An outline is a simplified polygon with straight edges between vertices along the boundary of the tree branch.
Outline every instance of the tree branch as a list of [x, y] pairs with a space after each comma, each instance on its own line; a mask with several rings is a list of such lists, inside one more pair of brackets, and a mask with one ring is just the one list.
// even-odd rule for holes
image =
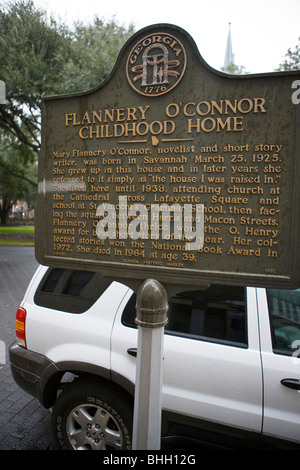
[[34, 181], [23, 175], [22, 174], [12, 170], [0, 160], [0, 167], [4, 168], [8, 173], [17, 178], [24, 180], [30, 184], [34, 187], [37, 187], [38, 183]]

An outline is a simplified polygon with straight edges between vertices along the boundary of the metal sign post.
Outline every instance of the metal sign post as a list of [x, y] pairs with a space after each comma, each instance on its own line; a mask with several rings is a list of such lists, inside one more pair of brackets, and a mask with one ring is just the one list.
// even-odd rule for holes
[[133, 431], [133, 450], [159, 450], [161, 438], [161, 418], [162, 396], [162, 368], [164, 327], [167, 322], [168, 300], [166, 290], [157, 280], [149, 279], [143, 283], [138, 292], [136, 305], [137, 313], [136, 322], [138, 325], [138, 343], [135, 397]]

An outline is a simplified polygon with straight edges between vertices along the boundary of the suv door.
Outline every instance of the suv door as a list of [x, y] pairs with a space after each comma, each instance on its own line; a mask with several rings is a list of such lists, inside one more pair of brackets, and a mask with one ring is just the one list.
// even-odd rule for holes
[[[249, 438], [249, 433], [260, 436], [262, 424], [262, 378], [260, 358], [255, 288], [245, 289], [241, 287], [221, 286], [212, 286], [206, 291], [194, 291], [182, 293], [171, 298], [169, 302], [168, 324], [165, 329], [163, 372], [163, 409], [178, 416], [179, 421], [197, 421], [197, 426], [204, 430], [223, 433], [234, 436]], [[128, 302], [121, 321], [121, 311], [115, 323], [112, 334], [112, 349], [111, 362], [112, 370], [134, 381], [136, 360], [126, 351], [137, 346], [137, 331], [134, 327], [135, 312], [134, 307], [135, 303], [131, 297], [132, 305]]]
[[[275, 438], [279, 438], [298, 443], [299, 449], [300, 437], [300, 349], [300, 289], [292, 291], [272, 289], [258, 289], [258, 304], [262, 334], [261, 342], [264, 382], [264, 420], [263, 429], [264, 439], [268, 441]], [[285, 385], [281, 382], [285, 380]]]

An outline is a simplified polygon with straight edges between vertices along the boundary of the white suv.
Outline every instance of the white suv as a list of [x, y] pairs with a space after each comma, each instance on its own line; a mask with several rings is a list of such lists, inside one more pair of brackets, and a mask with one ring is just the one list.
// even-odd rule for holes
[[[182, 449], [215, 446], [219, 448], [297, 448], [300, 444], [300, 357], [300, 290], [291, 291], [213, 285], [205, 291], [189, 291], [173, 296], [169, 301], [168, 323], [165, 328], [163, 374], [162, 449]], [[17, 314], [16, 323], [17, 342], [10, 346], [10, 359], [13, 376], [20, 387], [39, 399], [46, 408], [53, 408], [53, 429], [61, 447], [68, 449], [130, 449], [131, 443], [137, 338], [137, 328], [135, 322], [135, 294], [125, 285], [103, 279], [98, 273], [39, 267], [30, 284]]]

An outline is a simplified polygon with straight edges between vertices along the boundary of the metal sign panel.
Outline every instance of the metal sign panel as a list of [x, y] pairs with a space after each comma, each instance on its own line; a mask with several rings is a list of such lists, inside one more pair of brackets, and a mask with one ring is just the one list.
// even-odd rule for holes
[[42, 112], [42, 146], [39, 158], [39, 194], [36, 233], [36, 257], [41, 264], [96, 270], [114, 278], [133, 279], [154, 278], [165, 283], [196, 285], [205, 282], [216, 282], [293, 288], [299, 285], [298, 267], [299, 257], [299, 122], [298, 87], [300, 72], [282, 72], [256, 75], [232, 76], [213, 70], [202, 59], [192, 38], [183, 30], [175, 26], [162, 24], [147, 27], [137, 33], [125, 44], [109, 77], [99, 87], [84, 93], [44, 98]]

